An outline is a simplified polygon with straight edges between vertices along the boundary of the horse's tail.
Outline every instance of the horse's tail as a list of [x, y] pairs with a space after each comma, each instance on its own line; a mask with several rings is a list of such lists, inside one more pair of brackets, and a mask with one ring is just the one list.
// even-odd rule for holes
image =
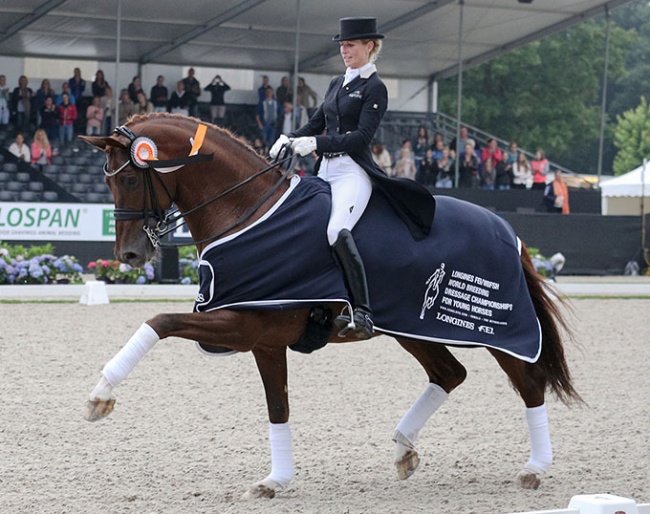
[[534, 366], [538, 366], [545, 376], [547, 385], [557, 398], [567, 405], [571, 403], [583, 403], [581, 396], [573, 387], [571, 375], [565, 358], [565, 354], [560, 332], [563, 330], [572, 339], [571, 330], [559, 308], [563, 300], [554, 301], [550, 287], [535, 269], [526, 247], [522, 243], [521, 261], [529, 292], [541, 327], [542, 337], [542, 348], [540, 357]]

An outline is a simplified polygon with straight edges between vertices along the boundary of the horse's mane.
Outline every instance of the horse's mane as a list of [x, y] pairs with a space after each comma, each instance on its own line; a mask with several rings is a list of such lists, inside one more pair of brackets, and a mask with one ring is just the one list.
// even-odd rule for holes
[[203, 124], [214, 130], [225, 138], [232, 141], [236, 145], [252, 153], [263, 161], [268, 162], [266, 158], [258, 153], [250, 144], [241, 140], [241, 138], [226, 128], [218, 126], [194, 117], [190, 117], [178, 114], [163, 112], [154, 112], [143, 114], [137, 114], [130, 117], [125, 125], [135, 124], [147, 121], [151, 119], [167, 119], [175, 121], [188, 122], [193, 122]]

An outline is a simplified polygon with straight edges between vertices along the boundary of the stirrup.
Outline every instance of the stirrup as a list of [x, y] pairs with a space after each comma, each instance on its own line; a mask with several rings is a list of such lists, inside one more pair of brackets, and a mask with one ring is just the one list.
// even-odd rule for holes
[[360, 308], [355, 308], [351, 317], [342, 313], [334, 320], [335, 325], [339, 328], [338, 336], [344, 338], [355, 337], [363, 340], [373, 338], [374, 324], [371, 317], [371, 314], [365, 310]]

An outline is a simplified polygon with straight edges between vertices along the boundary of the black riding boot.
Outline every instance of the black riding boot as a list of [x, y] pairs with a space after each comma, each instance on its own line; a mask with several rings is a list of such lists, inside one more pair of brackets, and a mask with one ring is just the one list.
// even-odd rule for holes
[[340, 329], [339, 337], [356, 337], [360, 339], [370, 339], [373, 335], [372, 311], [370, 307], [368, 288], [364, 266], [351, 232], [343, 228], [339, 233], [337, 240], [332, 247], [334, 255], [343, 272], [347, 289], [350, 294], [353, 307], [352, 317], [343, 315], [339, 315], [335, 320], [336, 326]]

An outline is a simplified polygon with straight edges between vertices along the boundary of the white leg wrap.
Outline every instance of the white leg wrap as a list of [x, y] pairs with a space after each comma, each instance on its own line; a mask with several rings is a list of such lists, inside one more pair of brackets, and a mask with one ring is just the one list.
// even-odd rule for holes
[[291, 429], [289, 423], [283, 423], [277, 424], [269, 423], [269, 437], [271, 445], [271, 453], [272, 469], [270, 475], [262, 482], [266, 484], [270, 480], [276, 483], [283, 488], [287, 487], [294, 477], [294, 467], [292, 447], [292, 438]]
[[542, 404], [541, 406], [526, 409], [526, 420], [528, 425], [531, 447], [530, 458], [525, 468], [540, 474], [546, 472], [552, 463], [552, 450], [549, 429], [546, 405]]
[[402, 446], [410, 448], [414, 448], [420, 429], [424, 426], [427, 421], [445, 401], [449, 394], [436, 384], [429, 383], [421, 395], [413, 404], [397, 425], [393, 439], [398, 445], [398, 454]]
[[102, 371], [102, 375], [106, 378], [111, 387], [116, 387], [132, 372], [135, 367], [151, 349], [159, 339], [158, 334], [147, 324], [143, 323], [117, 355], [106, 364]]

